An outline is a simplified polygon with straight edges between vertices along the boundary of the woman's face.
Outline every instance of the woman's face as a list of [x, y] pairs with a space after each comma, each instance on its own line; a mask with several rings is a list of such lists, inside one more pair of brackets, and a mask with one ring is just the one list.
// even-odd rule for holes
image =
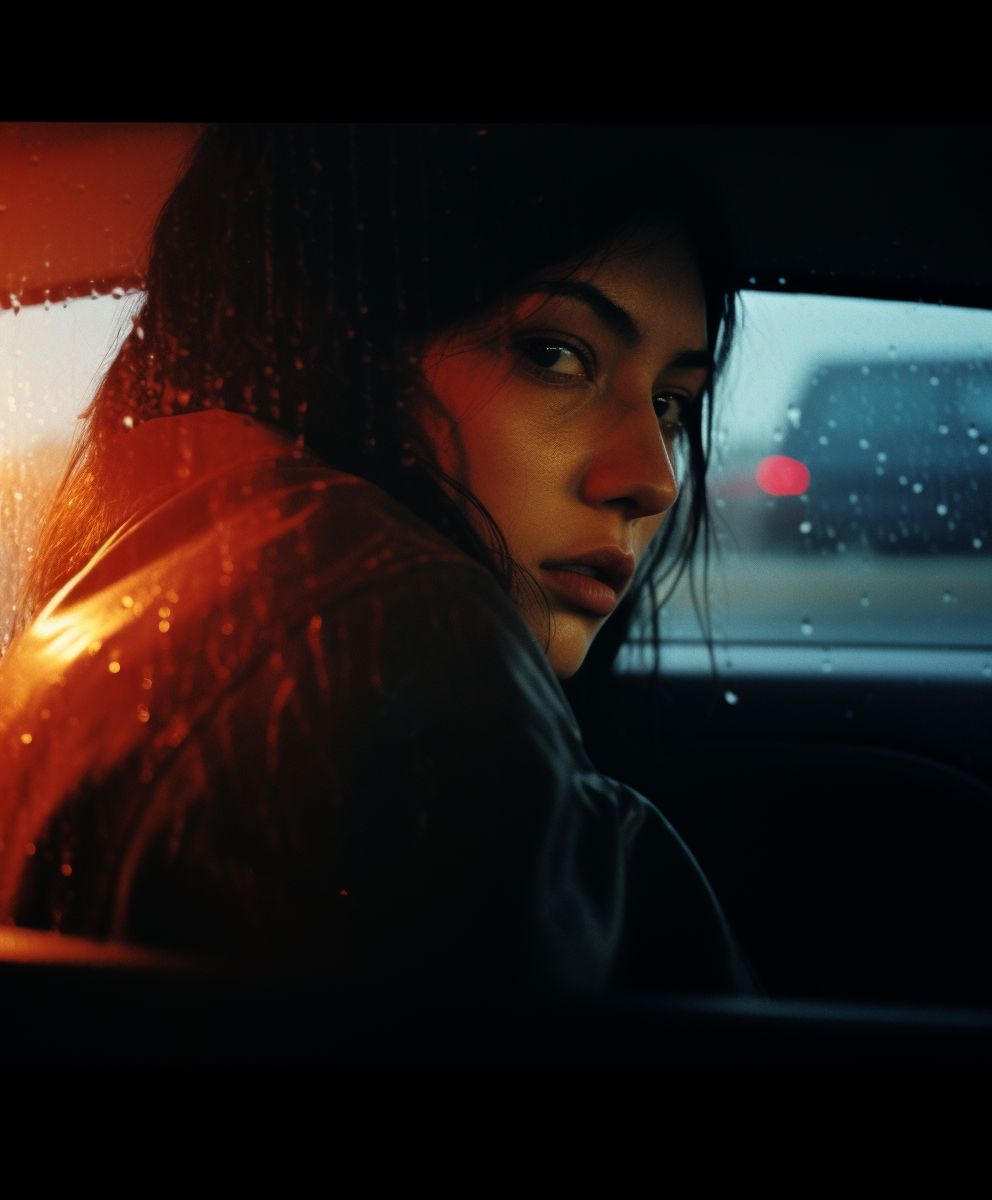
[[[632, 576], [679, 494], [674, 460], [680, 416], [700, 400], [712, 360], [707, 346], [703, 290], [694, 258], [681, 235], [653, 230], [627, 237], [575, 264], [543, 272], [509, 308], [480, 325], [441, 336], [430, 344], [423, 360], [424, 375], [441, 411], [422, 419], [443, 468], [469, 487], [500, 526], [514, 560], [532, 576], [551, 611], [549, 662], [560, 679], [570, 677], [582, 663], [592, 641], [628, 588]], [[517, 605], [542, 645], [548, 632], [547, 610], [527, 588], [518, 588]], [[486, 530], [472, 508], [468, 508], [477, 528]]]

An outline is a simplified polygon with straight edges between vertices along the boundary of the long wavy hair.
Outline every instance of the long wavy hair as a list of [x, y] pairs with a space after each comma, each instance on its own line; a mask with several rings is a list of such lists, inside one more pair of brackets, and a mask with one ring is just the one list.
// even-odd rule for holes
[[[45, 522], [19, 604], [18, 625], [22, 628], [132, 512], [107, 484], [120, 438], [139, 422], [212, 407], [242, 412], [282, 429], [333, 467], [360, 475], [378, 484], [487, 567], [508, 592], [520, 583], [504, 538], [482, 504], [457, 480], [442, 473], [413, 416], [418, 404], [430, 403], [418, 365], [425, 340], [505, 304], [539, 270], [576, 259], [637, 222], [674, 222], [688, 234], [703, 280], [709, 341], [719, 366], [727, 355], [734, 323], [733, 266], [724, 219], [700, 165], [668, 145], [665, 127], [550, 125], [254, 125], [217, 126], [206, 130], [158, 221], [151, 248], [146, 302], [90, 408]], [[585, 686], [608, 670], [646, 593], [656, 613], [663, 587], [672, 586], [707, 539], [706, 469], [713, 414], [709, 387], [704, 404], [689, 413], [685, 431], [687, 477], [674, 513], [629, 594], [595, 645], [583, 673]]]

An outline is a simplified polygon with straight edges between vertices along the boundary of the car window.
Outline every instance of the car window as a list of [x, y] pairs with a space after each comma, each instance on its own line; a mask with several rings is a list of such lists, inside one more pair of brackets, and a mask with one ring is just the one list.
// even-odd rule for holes
[[33, 540], [41, 517], [66, 462], [79, 419], [120, 345], [143, 298], [141, 293], [117, 290], [113, 295], [54, 303], [19, 306], [0, 310], [0, 381], [4, 391], [0, 407], [0, 653], [6, 647], [18, 585], [34, 551]]
[[[992, 677], [992, 508], [988, 502], [992, 484], [992, 314], [982, 309], [746, 291], [741, 300], [741, 328], [718, 400], [711, 481], [716, 551], [709, 574], [708, 605], [718, 669], [728, 678], [741, 671], [873, 675]], [[687, 579], [662, 612], [662, 664], [669, 673], [709, 671], [708, 655]], [[646, 669], [651, 663], [643, 625], [622, 660], [623, 670]]]

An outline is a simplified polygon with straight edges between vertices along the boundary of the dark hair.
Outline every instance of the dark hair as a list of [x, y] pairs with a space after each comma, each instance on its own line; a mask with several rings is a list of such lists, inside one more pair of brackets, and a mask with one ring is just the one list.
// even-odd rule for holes
[[[96, 397], [47, 521], [23, 597], [22, 625], [131, 513], [115, 510], [102, 483], [122, 429], [147, 419], [210, 406], [246, 412], [286, 430], [331, 466], [363, 476], [385, 489], [482, 563], [510, 590], [515, 569], [502, 536], [479, 502], [438, 467], [412, 419], [411, 408], [424, 400], [418, 352], [426, 338], [492, 309], [542, 267], [573, 260], [638, 221], [673, 221], [685, 231], [696, 255], [705, 292], [709, 341], [722, 362], [733, 324], [732, 268], [724, 222], [697, 165], [667, 147], [664, 128], [557, 125], [366, 125], [351, 126], [237, 125], [207, 129], [156, 225], [147, 280], [147, 303]], [[671, 567], [679, 575], [706, 531], [705, 477], [712, 405], [691, 412], [686, 426], [689, 483], [642, 573], [644, 584], [656, 597], [658, 563], [680, 539]], [[637, 596], [627, 597], [594, 661], [606, 670], [637, 606]], [[483, 539], [442, 484], [456, 491], [489, 522], [490, 538]]]

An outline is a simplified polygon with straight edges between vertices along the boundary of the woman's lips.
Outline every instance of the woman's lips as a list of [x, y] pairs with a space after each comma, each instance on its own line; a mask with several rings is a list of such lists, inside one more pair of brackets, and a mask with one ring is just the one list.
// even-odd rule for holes
[[575, 607], [598, 616], [608, 616], [616, 606], [619, 600], [619, 595], [612, 587], [596, 577], [563, 567], [549, 567], [539, 568], [555, 590]]

